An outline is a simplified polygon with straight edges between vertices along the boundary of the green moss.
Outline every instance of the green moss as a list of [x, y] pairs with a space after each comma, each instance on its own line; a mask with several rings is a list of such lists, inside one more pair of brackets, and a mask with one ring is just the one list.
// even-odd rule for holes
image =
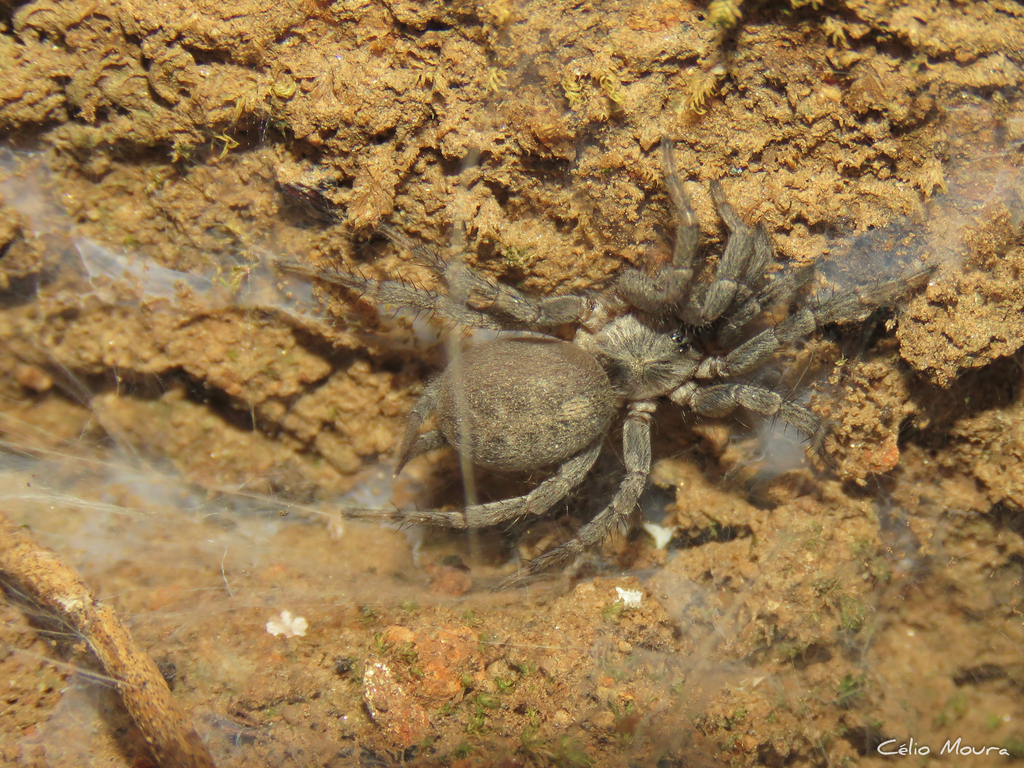
[[862, 674], [856, 676], [848, 674], [841, 680], [836, 696], [835, 703], [838, 708], [843, 709], [849, 709], [856, 705], [864, 695], [865, 691], [866, 676]]
[[1015, 736], [1011, 736], [1004, 740], [1001, 746], [1008, 751], [1011, 759], [1019, 760], [1024, 758], [1024, 739]]
[[843, 631], [851, 633], [856, 633], [862, 628], [870, 609], [860, 600], [852, 596], [846, 595], [842, 595], [839, 600], [840, 614], [840, 625]]
[[558, 746], [552, 756], [552, 764], [563, 768], [571, 768], [579, 766], [589, 766], [593, 765], [593, 761], [585, 751], [582, 746], [578, 741], [567, 736], [561, 738]]

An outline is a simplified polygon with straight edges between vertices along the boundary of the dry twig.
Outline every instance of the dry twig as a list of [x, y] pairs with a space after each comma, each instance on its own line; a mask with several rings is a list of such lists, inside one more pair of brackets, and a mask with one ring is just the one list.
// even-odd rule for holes
[[38, 545], [0, 510], [0, 576], [17, 582], [23, 590], [44, 607], [59, 613], [63, 620], [85, 639], [110, 676], [115, 679], [126, 708], [141, 731], [160, 768], [214, 768], [213, 760], [170, 690], [153, 660], [135, 645], [128, 630], [117, 617], [112, 608], [99, 602], [74, 570], [55, 553]]

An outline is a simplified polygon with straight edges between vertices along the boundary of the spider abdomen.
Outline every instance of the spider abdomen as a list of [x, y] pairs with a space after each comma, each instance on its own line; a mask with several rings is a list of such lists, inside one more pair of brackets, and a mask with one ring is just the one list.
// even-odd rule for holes
[[513, 339], [490, 342], [467, 350], [447, 368], [442, 378], [437, 411], [438, 428], [454, 448], [468, 452], [475, 466], [512, 471], [528, 470], [560, 463], [584, 450], [606, 433], [618, 403], [605, 370], [590, 353], [568, 342], [537, 339]]

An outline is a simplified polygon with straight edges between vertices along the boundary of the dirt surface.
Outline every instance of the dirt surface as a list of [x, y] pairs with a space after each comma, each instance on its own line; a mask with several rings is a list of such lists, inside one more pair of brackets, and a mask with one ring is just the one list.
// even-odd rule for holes
[[[121, 616], [164, 672], [220, 766], [475, 766], [890, 765], [903, 744], [916, 764], [994, 766], [1024, 759], [1024, 405], [1020, 348], [1024, 345], [1024, 101], [1024, 7], [1015, 2], [746, 2], [736, 27], [715, 27], [723, 2], [480, 3], [361, 0], [258, 2], [0, 2], [0, 505], [41, 543], [56, 549]], [[804, 458], [800, 440], [744, 414], [719, 423], [660, 408], [645, 516], [675, 531], [665, 548], [642, 530], [615, 538], [572, 570], [510, 594], [488, 591], [518, 563], [559, 543], [613, 492], [621, 473], [614, 432], [594, 479], [566, 509], [543, 520], [465, 537], [342, 519], [343, 507], [458, 505], [463, 498], [457, 458], [441, 451], [415, 460], [396, 482], [390, 476], [408, 412], [444, 355], [423, 318], [392, 317], [340, 291], [285, 280], [267, 268], [274, 256], [374, 277], [430, 281], [409, 255], [373, 232], [383, 222], [531, 293], [606, 289], [622, 264], [645, 265], [666, 257], [674, 224], [658, 147], [670, 137], [712, 255], [725, 239], [707, 188], [717, 178], [747, 221], [765, 221], [781, 261], [819, 265], [815, 293], [864, 284], [922, 261], [936, 270], [896, 306], [858, 324], [827, 328], [780, 360], [781, 383], [833, 424], [828, 469]], [[9, 587], [0, 630], [0, 764], [32, 766], [148, 766], [146, 747], [79, 642]], [[484, 492], [500, 499], [535, 481], [485, 477]], [[988, 755], [939, 754], [957, 740]]]

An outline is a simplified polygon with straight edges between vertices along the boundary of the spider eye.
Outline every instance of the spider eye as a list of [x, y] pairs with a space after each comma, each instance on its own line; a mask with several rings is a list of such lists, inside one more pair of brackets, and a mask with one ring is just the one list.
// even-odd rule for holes
[[677, 346], [680, 353], [685, 352], [690, 346], [690, 339], [681, 329], [672, 332], [670, 337]]

